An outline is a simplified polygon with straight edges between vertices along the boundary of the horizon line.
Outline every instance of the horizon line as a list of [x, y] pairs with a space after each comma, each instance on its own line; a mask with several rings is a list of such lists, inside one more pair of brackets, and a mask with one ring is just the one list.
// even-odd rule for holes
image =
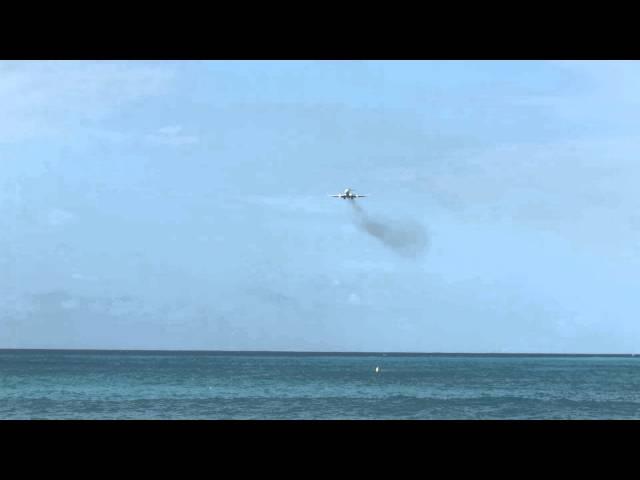
[[378, 351], [334, 351], [278, 350], [213, 350], [191, 349], [143, 349], [93, 348], [0, 348], [0, 352], [13, 351], [39, 351], [62, 352], [132, 352], [155, 353], [159, 352], [166, 353], [198, 353], [221, 354], [260, 354], [283, 355], [292, 354], [315, 355], [358, 355], [362, 356], [373, 355], [416, 356], [537, 356], [602, 356], [635, 357], [637, 353], [570, 353], [536, 352], [418, 352]]

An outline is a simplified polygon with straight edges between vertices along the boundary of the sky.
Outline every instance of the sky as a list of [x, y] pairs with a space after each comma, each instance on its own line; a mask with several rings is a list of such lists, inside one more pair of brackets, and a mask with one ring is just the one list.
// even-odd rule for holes
[[[0, 348], [51, 348], [435, 352], [633, 353], [639, 351], [640, 233], [640, 135], [640, 62], [631, 61], [0, 61]], [[352, 202], [328, 197], [349, 187], [369, 197]]]

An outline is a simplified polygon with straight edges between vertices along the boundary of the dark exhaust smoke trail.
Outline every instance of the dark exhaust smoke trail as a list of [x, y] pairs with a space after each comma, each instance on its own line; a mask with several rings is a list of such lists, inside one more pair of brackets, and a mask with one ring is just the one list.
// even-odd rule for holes
[[423, 226], [417, 223], [392, 221], [383, 222], [371, 219], [356, 201], [349, 201], [355, 213], [358, 227], [365, 232], [369, 234], [377, 239], [400, 255], [413, 258], [417, 257], [425, 250], [428, 245], [428, 237]]

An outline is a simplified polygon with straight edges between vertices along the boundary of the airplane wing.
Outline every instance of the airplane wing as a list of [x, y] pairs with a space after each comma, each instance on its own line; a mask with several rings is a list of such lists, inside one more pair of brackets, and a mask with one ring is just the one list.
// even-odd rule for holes
[[328, 195], [331, 197], [339, 197], [342, 195]]
[[356, 198], [367, 197], [367, 195], [355, 195]]

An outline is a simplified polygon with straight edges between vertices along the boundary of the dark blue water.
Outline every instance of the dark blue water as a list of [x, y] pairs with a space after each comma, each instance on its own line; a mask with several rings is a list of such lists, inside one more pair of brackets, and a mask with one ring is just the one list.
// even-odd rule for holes
[[640, 418], [640, 357], [535, 356], [355, 355], [271, 354], [196, 352], [23, 351], [0, 350], [0, 418], [5, 419], [635, 419]]

